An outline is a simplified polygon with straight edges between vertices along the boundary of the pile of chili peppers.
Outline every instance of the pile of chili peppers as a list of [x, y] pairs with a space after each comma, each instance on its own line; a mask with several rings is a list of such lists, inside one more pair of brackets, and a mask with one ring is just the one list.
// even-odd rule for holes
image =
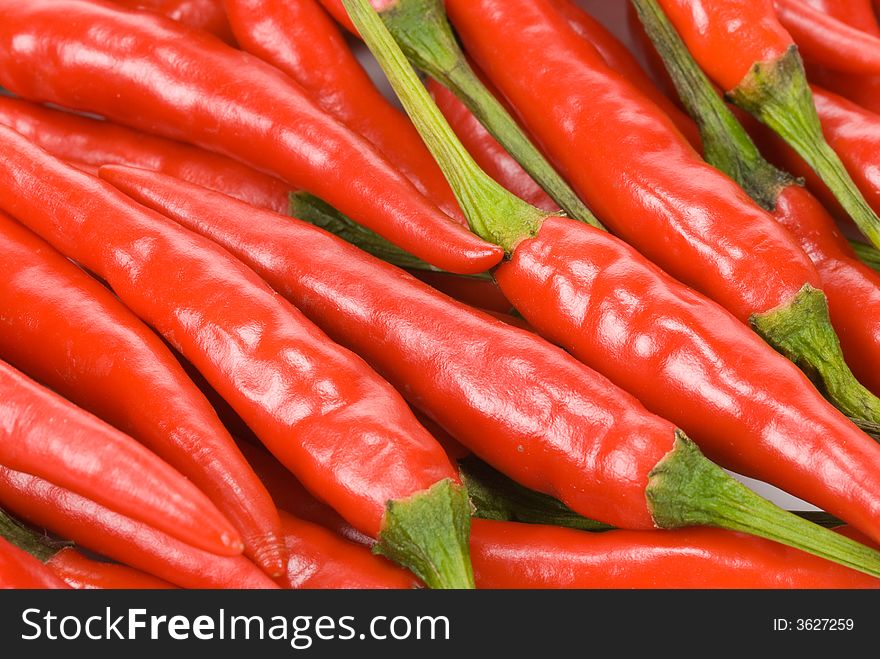
[[[871, 0], [619, 0], [601, 3], [560, 0], [0, 0], [0, 588], [879, 588], [880, 580], [880, 113], [880, 24]], [[729, 473], [763, 480], [821, 510], [783, 511]], [[609, 29], [588, 12], [600, 4], [629, 18]], [[361, 65], [369, 50], [387, 79], [372, 78]]]

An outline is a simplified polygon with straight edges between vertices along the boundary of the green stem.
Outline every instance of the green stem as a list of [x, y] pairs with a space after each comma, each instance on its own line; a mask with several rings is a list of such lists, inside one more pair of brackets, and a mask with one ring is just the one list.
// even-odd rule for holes
[[385, 73], [391, 85], [451, 186], [474, 232], [510, 252], [517, 243], [535, 234], [546, 214], [511, 194], [482, 171], [461, 143], [429, 95], [396, 42], [367, 0], [342, 0], [352, 21]]
[[808, 375], [830, 401], [844, 413], [856, 421], [875, 425], [880, 423], [880, 400], [858, 382], [845, 362], [838, 338], [831, 324], [827, 301], [824, 293], [807, 284], [795, 297], [791, 303], [766, 313], [752, 315], [750, 322], [756, 332], [778, 351], [792, 361]]
[[522, 486], [474, 456], [471, 456], [459, 461], [460, 471], [475, 509], [474, 517], [496, 520], [559, 526], [589, 531], [602, 531], [614, 528], [609, 525], [586, 518], [571, 510], [557, 499]]
[[867, 265], [880, 273], [880, 251], [871, 245], [856, 241], [850, 241], [850, 242], [858, 257]]
[[756, 63], [741, 83], [727, 95], [734, 103], [752, 114], [782, 137], [811, 167], [826, 184], [866, 237], [876, 246], [880, 246], [880, 220], [865, 200], [837, 155], [825, 140], [801, 59], [794, 45], [784, 55], [770, 62]]
[[[339, 237], [380, 259], [402, 268], [417, 270], [425, 270], [437, 272], [445, 272], [412, 255], [365, 227], [355, 222], [322, 200], [304, 191], [290, 193], [289, 201], [289, 215], [314, 225]], [[476, 279], [492, 280], [490, 273], [480, 273], [473, 275], [454, 275]]]
[[816, 525], [776, 506], [756, 494], [704, 457], [697, 447], [679, 430], [677, 434], [673, 450], [662, 459], [650, 474], [646, 495], [655, 523], [662, 528], [677, 528], [691, 526], [710, 526], [752, 534], [793, 547], [880, 578], [880, 553], [830, 530]]
[[419, 68], [453, 91], [490, 132], [548, 194], [571, 217], [600, 228], [599, 222], [577, 195], [531, 142], [524, 132], [503, 106], [479, 79], [469, 64], [453, 35], [441, 0], [399, 0], [381, 12], [381, 18], [408, 58]]
[[783, 189], [795, 183], [795, 179], [766, 161], [748, 134], [728, 107], [697, 63], [656, 0], [632, 0], [640, 20], [663, 62], [687, 111], [699, 127], [706, 161], [732, 178], [760, 205], [768, 211], [774, 211], [778, 197]]
[[0, 509], [0, 535], [14, 545], [35, 557], [42, 562], [46, 562], [63, 548], [72, 545], [72, 543], [51, 541], [48, 537], [42, 536], [27, 528]]
[[406, 499], [388, 502], [383, 527], [373, 551], [386, 557], [409, 569], [431, 589], [474, 589], [474, 581], [470, 558], [469, 543], [471, 510], [466, 487], [445, 479], [425, 491], [419, 492]]

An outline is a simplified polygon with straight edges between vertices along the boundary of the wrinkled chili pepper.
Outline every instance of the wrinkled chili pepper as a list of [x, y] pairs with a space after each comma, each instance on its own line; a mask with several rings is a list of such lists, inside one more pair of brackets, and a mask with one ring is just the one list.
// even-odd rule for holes
[[832, 148], [825, 141], [806, 78], [802, 61], [791, 36], [779, 22], [774, 11], [773, 0], [661, 0], [660, 4], [700, 65], [733, 102], [767, 125], [796, 149], [834, 192], [835, 196], [866, 237], [875, 245], [880, 245], [880, 220], [864, 199]]
[[[685, 438], [676, 442], [672, 425], [648, 414], [636, 400], [533, 334], [509, 326], [435, 292], [402, 271], [386, 265], [310, 225], [254, 209], [222, 195], [143, 170], [108, 165], [99, 173], [142, 203], [154, 207], [220, 243], [251, 265], [285, 296], [297, 301], [332, 337], [356, 350], [415, 404], [470, 449], [527, 487], [556, 496], [583, 515], [619, 526], [640, 528], [669, 523], [655, 499], [671, 495], [660, 480], [656, 497], [649, 473], [671, 450], [673, 463], [695, 450]], [[761, 358], [776, 359], [792, 371], [805, 390], [812, 391], [796, 369], [766, 347], [747, 329], [731, 318], [730, 323], [761, 347]], [[608, 241], [615, 241], [605, 233], [595, 232]], [[880, 454], [880, 446], [864, 440]], [[324, 272], [320, 280], [310, 273]]]
[[278, 588], [275, 583], [244, 556], [217, 556], [181, 542], [149, 526], [114, 512], [88, 499], [35, 477], [0, 466], [0, 504], [19, 518], [75, 542], [80, 546], [184, 588]]
[[[597, 335], [613, 340], [616, 336], [642, 357], [657, 354], [648, 347], [654, 342], [632, 341], [632, 336], [648, 328], [669, 327], [665, 322], [640, 325], [637, 332], [620, 330], [619, 322], [608, 333], [564, 325], [592, 307], [589, 300], [579, 299], [572, 305], [570, 297], [588, 289], [563, 279], [570, 277], [586, 279], [595, 274], [600, 281], [598, 293], [608, 284], [618, 294], [624, 281], [628, 287], [650, 284], [654, 294], [666, 287], [688, 302], [681, 305], [693, 315], [707, 313], [715, 323], [726, 318], [724, 332], [742, 330], [743, 347], [752, 339], [758, 364], [765, 366], [773, 353], [724, 311], [707, 303], [647, 262], [639, 261], [636, 252], [603, 232], [567, 218], [553, 217], [517, 199], [486, 176], [462, 147], [410, 67], [399, 47], [367, 0], [344, 0], [346, 8], [453, 187], [470, 186], [469, 195], [457, 188], [460, 198], [472, 201], [463, 205], [473, 229], [503, 244], [510, 257], [494, 274], [502, 287], [516, 294], [515, 305], [539, 314], [523, 313], [527, 320], [538, 319], [545, 330], [562, 329], [568, 338], [582, 336], [587, 343]], [[644, 416], [639, 404], [593, 372], [591, 407], [608, 406], [593, 420], [605, 416], [604, 431], [593, 431], [589, 449], [578, 451], [578, 469], [592, 471], [590, 482], [573, 497], [559, 496], [571, 508], [596, 520], [614, 524], [613, 515], [638, 529], [649, 520], [652, 526], [667, 527], [712, 524], [733, 530], [744, 530], [743, 519], [727, 507], [726, 497], [745, 497], [740, 504], [763, 512], [748, 515], [749, 532], [778, 540], [779, 527], [759, 529], [751, 524], [774, 508], [707, 460], [681, 431], [656, 417]], [[868, 456], [880, 457], [880, 446], [861, 434], [827, 405], [823, 408], [850, 436], [835, 448], [846, 451], [858, 446], [859, 460]], [[583, 261], [591, 240], [602, 244], [600, 257], [622, 266], [608, 279], [599, 276], [600, 267]], [[674, 296], [627, 295], [622, 310], [639, 315], [645, 310], [636, 300], [662, 300], [657, 308], [667, 315]], [[835, 545], [852, 546], [850, 540], [829, 533], [799, 519], [795, 523], [808, 537]], [[787, 369], [796, 384], [786, 395], [803, 392], [821, 402], [795, 368], [778, 359], [778, 368]], [[692, 373], [694, 360], [688, 359], [687, 387], [693, 387], [694, 375], [705, 376], [708, 365], [717, 365], [717, 358], [700, 358], [700, 372]], [[652, 374], [650, 386], [657, 390], [656, 368], [633, 368], [632, 354], [625, 354], [627, 373]], [[777, 446], [768, 449], [751, 467], [765, 467], [780, 457]], [[562, 295], [552, 288], [533, 285], [542, 274], [561, 284]], [[849, 477], [832, 481], [858, 497], [865, 496], [862, 486], [853, 490]], [[736, 452], [749, 450], [755, 439], [743, 444], [733, 433], [721, 443], [737, 443]], [[811, 467], [817, 456], [800, 446], [802, 466]], [[606, 442], [621, 428], [612, 419], [620, 419], [627, 437]], [[628, 352], [603, 345], [592, 353]], [[551, 405], [552, 423], [561, 422], [559, 408]], [[875, 517], [879, 502], [875, 497], [866, 506]], [[545, 256], [557, 249], [564, 263]], [[696, 513], [709, 501], [713, 514]], [[531, 447], [521, 441], [513, 444], [524, 453]], [[636, 406], [624, 413], [619, 405], [626, 402]], [[664, 350], [661, 367], [672, 364]], [[860, 468], [854, 474], [863, 484], [864, 470]], [[743, 364], [743, 353], [734, 355], [739, 368]], [[593, 495], [588, 502], [580, 498], [591, 489]], [[823, 476], [828, 476], [828, 462], [822, 462]], [[780, 437], [774, 434], [765, 444], [774, 444]], [[664, 397], [669, 397], [669, 386], [661, 386]], [[693, 325], [676, 323], [670, 330]], [[673, 367], [674, 375], [680, 378], [682, 369]], [[817, 448], [828, 447], [825, 436]], [[808, 544], [796, 542], [792, 545], [804, 549]], [[712, 345], [712, 340], [700, 344], [701, 349]], [[682, 398], [688, 400], [693, 396], [689, 390]], [[735, 409], [740, 410], [743, 400], [737, 400]], [[858, 551], [876, 553], [862, 546]], [[677, 352], [684, 347], [675, 342]]]
[[118, 512], [130, 516], [202, 549], [224, 555], [234, 555], [242, 551], [241, 541], [237, 533], [203, 494], [177, 472], [131, 438], [26, 377], [5, 363], [0, 361], [0, 407], [3, 423], [0, 427], [0, 463], [12, 469], [22, 470], [100, 502]]
[[653, 0], [633, 0], [647, 30], [663, 58], [685, 106], [699, 125], [703, 136], [706, 160], [728, 174], [795, 236], [818, 270], [828, 298], [832, 321], [838, 332], [845, 355], [859, 379], [876, 393], [880, 394], [880, 294], [880, 276], [860, 261], [824, 207], [791, 177], [765, 161], [744, 129], [691, 57], [678, 35]]
[[390, 104], [375, 86], [350, 49], [336, 25], [316, 0], [227, 0], [226, 7], [232, 27], [242, 48], [279, 68], [295, 79], [326, 112], [373, 143], [380, 152], [415, 184], [417, 188], [446, 213], [460, 222], [466, 222], [449, 185], [406, 116]]
[[698, 528], [642, 532], [619, 530], [591, 533], [549, 526], [474, 519], [471, 545], [477, 588], [619, 588], [654, 589], [711, 588], [719, 589], [829, 589], [880, 588], [880, 580], [787, 547], [758, 538], [718, 529]]
[[38, 560], [26, 552], [0, 537], [0, 589], [67, 589], [67, 585]]
[[62, 160], [73, 162], [79, 167], [89, 165], [95, 168], [105, 164], [125, 164], [158, 171], [213, 189], [219, 190], [256, 206], [285, 212], [291, 186], [277, 178], [261, 173], [233, 159], [182, 143], [150, 135], [108, 122], [40, 106], [23, 100], [0, 96], [0, 124], [10, 127]]
[[82, 0], [36, 0], [26, 3], [4, 0], [0, 4], [0, 85], [23, 97], [93, 112], [130, 126], [188, 142], [229, 155], [313, 193], [396, 244], [440, 268], [461, 273], [482, 272], [500, 261], [501, 253], [446, 216], [423, 196], [367, 142], [322, 112], [288, 76], [251, 55], [233, 49], [214, 38], [158, 15], [117, 11], [111, 7]]
[[[850, 416], [874, 423], [880, 421], [880, 401], [855, 379], [845, 361], [829, 318], [817, 271], [790, 234], [757, 205], [735, 183], [702, 160], [659, 109], [630, 84], [608, 68], [595, 49], [574, 33], [548, 0], [449, 0], [446, 7], [473, 57], [517, 109], [527, 128], [553, 157], [585, 199], [612, 230], [676, 278], [712, 298], [743, 321], [751, 324], [766, 340], [817, 379], [829, 398]], [[570, 101], [563, 104], [534, 104], [536, 92], [548, 98], [566, 96]]]
[[278, 516], [272, 501], [212, 409], [163, 342], [109, 291], [32, 233], [0, 212], [0, 297], [3, 301], [0, 317], [0, 357], [143, 443], [188, 478], [215, 503], [240, 532], [247, 554], [270, 574], [279, 574], [283, 568], [284, 548]]
[[26, 528], [0, 510], [0, 539], [4, 538], [40, 561], [71, 588], [80, 589], [170, 589], [175, 587], [167, 582], [130, 567], [116, 563], [93, 560], [85, 556], [68, 543], [51, 541], [48, 537], [39, 534]]
[[160, 14], [194, 28], [206, 31], [218, 37], [229, 44], [236, 44], [224, 7], [223, 0], [110, 0], [113, 4], [130, 9], [136, 9], [145, 10]]
[[794, 40], [803, 58], [816, 62], [829, 69], [859, 75], [880, 75], [880, 35], [870, 35], [806, 4], [801, 0], [773, 0], [777, 18]]
[[14, 132], [0, 126], [0, 205], [61, 252], [103, 278], [130, 309], [151, 325], [188, 359], [247, 423], [264, 444], [309, 488], [330, 504], [353, 525], [378, 540], [381, 551], [410, 568], [429, 585], [465, 587], [472, 584], [467, 553], [467, 495], [442, 448], [416, 421], [401, 396], [355, 355], [331, 342], [318, 328], [268, 287], [255, 273], [220, 247], [135, 203], [108, 184], [68, 166]]

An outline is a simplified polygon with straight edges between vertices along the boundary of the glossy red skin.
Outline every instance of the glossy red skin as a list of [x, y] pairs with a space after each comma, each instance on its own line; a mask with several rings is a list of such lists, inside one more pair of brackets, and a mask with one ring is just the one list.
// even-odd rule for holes
[[832, 322], [840, 341], [847, 361], [859, 381], [877, 395], [880, 395], [880, 293], [880, 275], [858, 258], [830, 215], [816, 198], [799, 185], [785, 187], [778, 199], [774, 217], [796, 237], [819, 271], [824, 291], [828, 299]]
[[801, 0], [807, 4], [859, 30], [875, 36], [880, 36], [880, 27], [871, 0]]
[[277, 512], [265, 488], [250, 468], [209, 403], [188, 377], [166, 345], [108, 290], [35, 235], [0, 212], [0, 299], [4, 300], [0, 322], [0, 357], [85, 409], [137, 439], [188, 478], [216, 504], [240, 532], [247, 554], [274, 574], [282, 569], [284, 549]]
[[69, 587], [50, 570], [38, 560], [23, 550], [13, 545], [0, 536], [0, 589], [65, 589]]
[[145, 10], [164, 15], [185, 25], [211, 33], [227, 43], [234, 45], [235, 41], [223, 4], [223, 0], [110, 0], [111, 3], [129, 9]]
[[418, 580], [409, 572], [372, 553], [370, 548], [347, 541], [319, 525], [299, 519], [282, 511], [281, 515], [289, 556], [286, 575], [277, 581], [283, 588], [298, 589], [411, 589], [419, 586]]
[[92, 501], [33, 476], [0, 466], [0, 500], [3, 506], [20, 518], [75, 542], [79, 545], [183, 588], [231, 589], [278, 588], [274, 582], [244, 556], [221, 556], [203, 551], [175, 539], [151, 527], [109, 510]]
[[233, 159], [182, 143], [150, 135], [108, 122], [43, 107], [23, 100], [0, 96], [0, 124], [10, 127], [59, 158], [96, 168], [106, 164], [124, 164], [162, 172], [205, 187], [218, 190], [256, 206], [268, 208], [283, 213], [288, 210], [290, 185], [277, 178], [257, 171]]
[[551, 0], [555, 10], [565, 17], [572, 29], [580, 36], [593, 45], [609, 67], [627, 79], [658, 106], [674, 123], [695, 149], [701, 150], [701, 138], [696, 124], [665, 95], [660, 90], [648, 75], [628, 48], [612, 33], [586, 11], [570, 0]]
[[547, 218], [536, 237], [521, 242], [510, 259], [496, 271], [496, 280], [524, 317], [542, 334], [641, 400], [649, 410], [677, 424], [695, 441], [709, 458], [727, 468], [769, 482], [836, 515], [876, 538], [880, 536], [880, 447], [825, 401], [798, 368], [773, 350], [726, 311], [679, 284], [654, 265], [638, 257], [633, 249], [597, 230], [565, 218]]
[[22, 470], [96, 500], [118, 512], [129, 515], [203, 549], [223, 555], [234, 555], [241, 552], [241, 542], [237, 533], [203, 494], [175, 470], [132, 439], [53, 392], [37, 384], [4, 362], [0, 362], [0, 452], [0, 463], [12, 469]]
[[423, 491], [447, 477], [457, 481], [457, 473], [436, 441], [417, 423], [402, 398], [357, 356], [335, 344], [297, 310], [279, 296], [251, 270], [220, 247], [134, 202], [105, 182], [73, 169], [6, 128], [0, 128], [0, 204], [60, 251], [103, 278], [126, 305], [161, 334], [198, 369], [266, 445], [308, 487], [363, 532], [375, 537], [382, 527], [386, 503]]
[[414, 270], [409, 273], [439, 291], [470, 306], [477, 307], [485, 310], [502, 313], [511, 313], [512, 305], [504, 296], [494, 281], [453, 275], [446, 273], [424, 270]]
[[737, 87], [755, 63], [770, 63], [782, 57], [795, 42], [777, 19], [772, 0], [658, 0], [658, 4], [662, 7], [702, 69], [726, 92]]
[[371, 228], [404, 249], [442, 269], [462, 273], [482, 272], [501, 261], [503, 250], [480, 239], [440, 211], [364, 139], [329, 117], [285, 74], [249, 54], [231, 48], [212, 36], [157, 15], [121, 11], [82, 0], [1, 0], [0, 5], [0, 85], [25, 98], [97, 113], [123, 124], [174, 139], [180, 139], [235, 158], [317, 195], [351, 218]]
[[327, 113], [367, 139], [425, 195], [447, 214], [464, 224], [466, 220], [448, 183], [408, 117], [388, 101], [376, 87], [351, 51], [338, 27], [322, 8], [317, 0], [226, 0], [226, 9], [241, 48], [277, 67], [295, 79]]
[[[819, 289], [819, 275], [789, 234], [751, 200], [739, 186], [702, 160], [661, 110], [623, 78], [609, 69], [595, 49], [574, 33], [548, 0], [447, 0], [448, 13], [474, 59], [513, 104], [526, 127], [550, 155], [574, 189], [609, 229], [685, 284], [693, 286], [746, 322], [751, 315], [787, 305], [807, 282]], [[567, 98], [565, 103], [535, 103], [535, 98]]]
[[95, 589], [139, 589], [143, 590], [174, 589], [175, 586], [163, 580], [121, 564], [91, 560], [71, 547], [66, 547], [46, 561], [46, 566], [70, 587], [78, 590]]
[[562, 351], [529, 332], [515, 328], [442, 295], [406, 273], [309, 224], [247, 206], [222, 195], [149, 172], [119, 167], [106, 167], [100, 174], [134, 197], [224, 245], [260, 273], [277, 291], [295, 302], [332, 337], [361, 355], [411, 402], [481, 458], [523, 485], [556, 497], [581, 514], [622, 528], [649, 529], [654, 527], [645, 496], [649, 472], [673, 448], [674, 428], [671, 423], [647, 413], [638, 401]]
[[638, 531], [615, 530], [602, 533], [591, 533], [556, 527], [474, 519], [472, 523], [471, 553], [477, 587], [497, 589], [603, 589], [880, 589], [880, 580], [789, 547], [752, 536], [704, 527], [657, 531]]
[[791, 35], [803, 57], [830, 69], [860, 75], [880, 75], [880, 37], [868, 34], [820, 11], [805, 5], [802, 0], [773, 0], [778, 20]]

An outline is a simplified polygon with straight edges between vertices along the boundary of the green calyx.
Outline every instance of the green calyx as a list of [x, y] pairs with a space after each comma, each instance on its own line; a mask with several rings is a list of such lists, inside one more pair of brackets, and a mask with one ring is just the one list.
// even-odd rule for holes
[[845, 361], [838, 338], [831, 324], [826, 297], [823, 292], [806, 284], [790, 303], [769, 312], [754, 315], [749, 319], [753, 329], [773, 347], [793, 362], [810, 377], [831, 403], [856, 422], [864, 421], [870, 424], [880, 424], [880, 400], [858, 382]]
[[474, 589], [474, 579], [470, 559], [469, 541], [471, 508], [466, 487], [447, 479], [437, 483], [427, 490], [417, 493], [406, 499], [389, 501], [386, 508], [384, 523], [373, 551], [409, 569], [431, 589]]
[[764, 159], [759, 150], [694, 59], [656, 0], [632, 0], [642, 25], [660, 55], [686, 109], [699, 127], [706, 161], [732, 178], [765, 210], [774, 211], [781, 190], [797, 182], [791, 175], [776, 168]]
[[711, 526], [750, 534], [793, 547], [876, 577], [880, 577], [880, 553], [850, 539], [779, 508], [751, 491], [703, 456], [698, 447], [680, 431], [676, 431], [674, 447], [655, 467], [650, 474], [646, 495], [650, 511], [658, 527], [668, 529], [692, 526]]
[[471, 456], [459, 461], [460, 473], [466, 485], [475, 510], [473, 516], [484, 519], [559, 526], [588, 531], [602, 531], [614, 528], [609, 525], [586, 518], [573, 511], [557, 499], [522, 486], [476, 457]]
[[442, 0], [400, 0], [381, 13], [382, 20], [409, 60], [417, 67], [436, 79], [455, 93], [493, 135], [570, 217], [602, 228], [598, 221], [576, 194], [531, 142], [524, 132], [473, 71], [457, 42], [447, 19]]
[[837, 155], [825, 140], [801, 58], [793, 45], [783, 56], [770, 62], [756, 63], [740, 84], [727, 95], [732, 101], [772, 129], [790, 145], [811, 167], [825, 183], [865, 236], [876, 246], [880, 247], [880, 220], [870, 207], [851, 178]]
[[857, 241], [849, 241], [860, 260], [873, 269], [880, 272], [880, 251], [876, 248], [870, 245]]
[[72, 545], [72, 543], [54, 541], [27, 528], [11, 517], [0, 508], [0, 535], [12, 544], [30, 554], [42, 562], [46, 562], [62, 549]]

